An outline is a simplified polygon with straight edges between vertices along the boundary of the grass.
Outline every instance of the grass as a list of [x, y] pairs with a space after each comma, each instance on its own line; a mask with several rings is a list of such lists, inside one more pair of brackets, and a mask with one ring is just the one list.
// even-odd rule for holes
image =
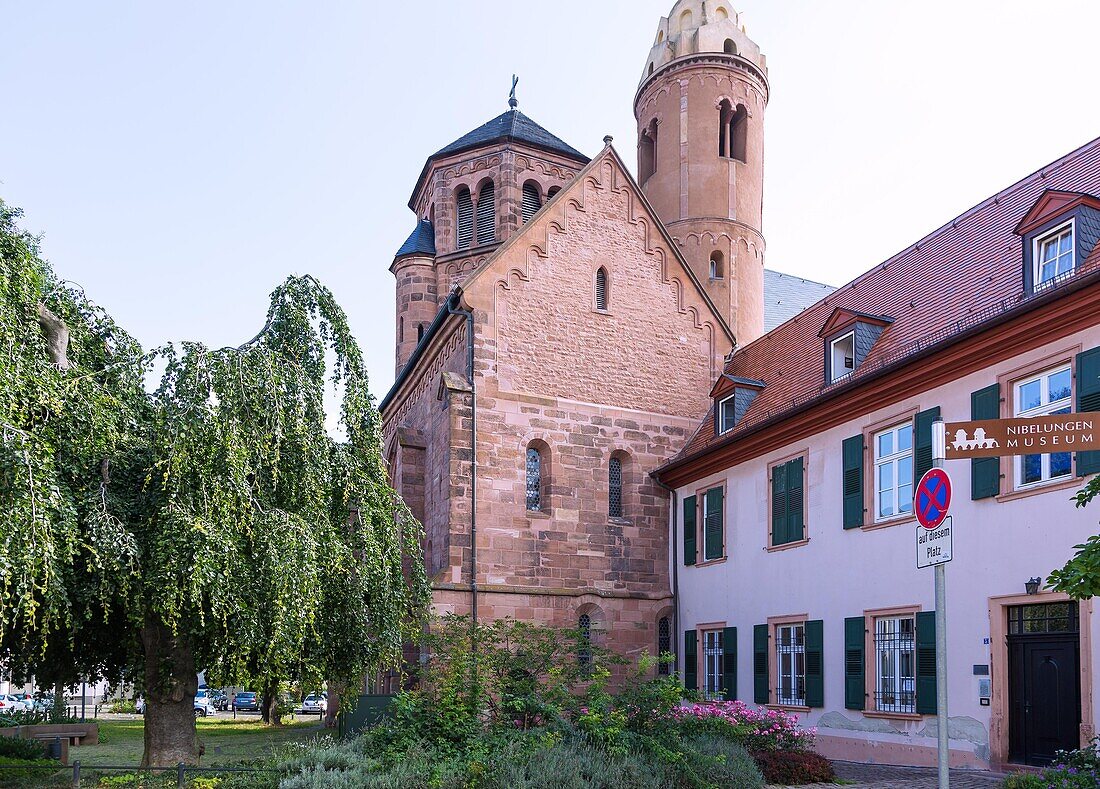
[[[264, 757], [274, 747], [288, 742], [306, 740], [325, 731], [315, 719], [302, 722], [292, 721], [279, 728], [264, 725], [258, 717], [243, 718], [199, 718], [196, 722], [199, 741], [206, 748], [199, 765], [206, 767], [234, 765]], [[100, 743], [96, 745], [75, 746], [70, 749], [70, 763], [78, 759], [89, 777], [81, 785], [96, 786], [92, 776], [96, 765], [136, 766], [140, 763], [144, 747], [143, 718], [99, 720]], [[0, 769], [0, 789], [35, 786], [40, 787], [71, 786], [71, 768], [63, 768], [67, 772], [54, 774], [47, 771], [37, 771], [21, 774], [11, 770]], [[120, 775], [115, 770], [101, 775]], [[173, 775], [170, 784], [175, 785]]]

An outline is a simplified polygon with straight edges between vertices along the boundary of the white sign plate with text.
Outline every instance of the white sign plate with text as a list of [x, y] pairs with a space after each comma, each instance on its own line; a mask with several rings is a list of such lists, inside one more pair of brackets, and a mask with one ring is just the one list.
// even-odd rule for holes
[[931, 530], [921, 527], [916, 528], [917, 568], [925, 568], [952, 561], [952, 542], [953, 517], [948, 515], [941, 525]]

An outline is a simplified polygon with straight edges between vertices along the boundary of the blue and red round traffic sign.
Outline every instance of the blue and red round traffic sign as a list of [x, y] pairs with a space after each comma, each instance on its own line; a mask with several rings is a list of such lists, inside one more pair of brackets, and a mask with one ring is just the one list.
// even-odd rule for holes
[[941, 468], [932, 468], [925, 473], [920, 480], [915, 490], [914, 497], [914, 509], [917, 519], [921, 526], [930, 530], [939, 527], [947, 517], [952, 497], [952, 490], [950, 476]]

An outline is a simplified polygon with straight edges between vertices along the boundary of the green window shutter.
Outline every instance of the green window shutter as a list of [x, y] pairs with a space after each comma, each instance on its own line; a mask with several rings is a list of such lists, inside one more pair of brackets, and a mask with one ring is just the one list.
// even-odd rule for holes
[[917, 613], [915, 618], [916, 658], [916, 702], [915, 709], [918, 714], [937, 714], [936, 647], [936, 630], [935, 611]]
[[722, 687], [725, 692], [725, 697], [728, 701], [737, 698], [737, 627], [726, 627], [723, 633]]
[[[1077, 373], [1076, 377], [1077, 395], [1077, 412], [1093, 412], [1100, 411], [1100, 346], [1081, 353], [1077, 355]], [[1087, 452], [1078, 452], [1076, 458], [1076, 470], [1079, 477], [1100, 472], [1100, 451], [1089, 451]]]
[[780, 545], [787, 542], [788, 515], [787, 480], [787, 464], [776, 466], [772, 469], [772, 493], [771, 497], [772, 515], [772, 545]]
[[753, 638], [753, 652], [754, 702], [758, 704], [767, 704], [769, 700], [768, 633], [768, 624], [754, 625]]
[[914, 422], [914, 489], [921, 478], [932, 466], [932, 423], [941, 417], [939, 406], [920, 412], [916, 415]]
[[[988, 458], [975, 458], [971, 460], [972, 469], [971, 480], [972, 486], [971, 499], [976, 500], [997, 496], [1000, 492], [1000, 460], [997, 456]], [[998, 383], [971, 393], [971, 420], [985, 420], [998, 419], [1000, 415], [1000, 387]]]
[[696, 496], [684, 497], [683, 506], [683, 525], [684, 559], [685, 565], [695, 565], [697, 560], [697, 551], [696, 544], [697, 530], [696, 521], [697, 513]]
[[865, 710], [865, 634], [866, 626], [864, 616], [846, 618], [844, 624], [845, 664], [845, 709]]
[[800, 457], [787, 463], [787, 525], [786, 542], [793, 542], [803, 539], [805, 531], [804, 506], [804, 458]]
[[805, 623], [805, 702], [807, 707], [824, 707], [823, 646], [823, 620], [812, 620]]
[[684, 636], [684, 663], [683, 668], [684, 686], [686, 690], [697, 690], [698, 686], [697, 675], [698, 668], [697, 659], [697, 634], [695, 630], [686, 630]]
[[722, 488], [712, 488], [705, 493], [704, 522], [704, 560], [722, 559], [723, 553], [724, 530], [723, 493]]
[[864, 522], [864, 436], [860, 434], [844, 440], [842, 446], [843, 490], [843, 529], [860, 528]]

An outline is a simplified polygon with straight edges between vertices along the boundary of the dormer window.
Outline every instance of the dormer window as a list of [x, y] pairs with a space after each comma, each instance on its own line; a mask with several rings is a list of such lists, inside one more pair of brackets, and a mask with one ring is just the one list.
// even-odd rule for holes
[[834, 382], [855, 371], [855, 332], [853, 331], [831, 341], [830, 346], [830, 365], [831, 381]]
[[1075, 266], [1073, 237], [1074, 233], [1074, 224], [1072, 221], [1034, 240], [1035, 249], [1033, 255], [1034, 267], [1033, 276], [1036, 290], [1073, 271]]
[[720, 434], [727, 432], [735, 426], [736, 422], [736, 395], [730, 395], [719, 402], [719, 407], [718, 421]]

